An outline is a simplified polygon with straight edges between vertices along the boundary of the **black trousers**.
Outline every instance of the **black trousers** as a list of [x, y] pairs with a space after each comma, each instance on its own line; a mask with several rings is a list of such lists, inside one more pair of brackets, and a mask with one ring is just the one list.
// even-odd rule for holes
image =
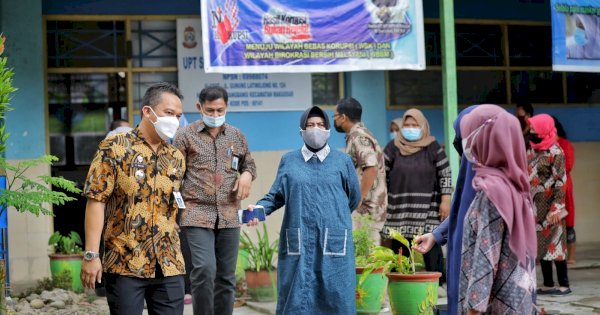
[[[446, 272], [444, 266], [443, 256], [443, 252], [441, 246], [436, 243], [429, 252], [423, 255], [425, 266], [426, 271], [433, 271], [443, 273], [439, 280], [440, 286], [446, 282]], [[409, 257], [409, 249], [405, 246], [399, 242], [395, 240], [391, 240], [391, 249], [395, 252], [393, 253], [398, 253], [399, 249], [402, 248], [402, 255], [408, 257]], [[410, 244], [412, 242], [412, 238], [407, 238]]]
[[185, 289], [185, 294], [191, 294], [191, 284], [190, 277], [193, 267], [191, 259], [191, 253], [186, 234], [182, 230], [179, 234], [182, 253], [184, 258], [186, 274], [184, 275]]
[[[569, 287], [569, 283], [567, 271], [567, 265], [565, 260], [559, 261], [554, 260], [554, 263], [556, 267], [557, 279], [560, 287]], [[552, 261], [540, 260], [541, 270], [542, 268], [543, 282], [544, 286], [549, 287], [553, 287], [554, 285], [552, 265]]]
[[104, 274], [103, 278], [105, 283], [106, 293], [108, 303], [111, 315], [141, 315], [143, 312], [145, 298], [149, 315], [157, 314], [164, 315], [179, 315], [183, 314], [184, 306], [184, 281], [183, 276], [177, 276], [163, 277], [157, 273], [157, 278], [151, 279], [145, 279], [118, 275], [116, 274]]

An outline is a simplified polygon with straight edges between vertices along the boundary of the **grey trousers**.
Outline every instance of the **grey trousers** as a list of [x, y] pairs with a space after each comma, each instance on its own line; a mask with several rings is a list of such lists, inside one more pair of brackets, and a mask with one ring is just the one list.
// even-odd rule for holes
[[191, 259], [193, 267], [190, 276], [194, 315], [232, 315], [235, 299], [235, 287], [236, 281], [235, 274], [239, 244], [240, 234], [240, 228], [218, 229], [210, 229], [194, 227], [184, 227], [183, 230], [186, 235], [191, 254]]

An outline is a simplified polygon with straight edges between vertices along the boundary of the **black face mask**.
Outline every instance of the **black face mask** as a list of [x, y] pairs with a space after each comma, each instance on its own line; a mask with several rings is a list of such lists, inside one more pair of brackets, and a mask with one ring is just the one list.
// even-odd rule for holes
[[527, 126], [527, 121], [525, 116], [517, 116], [518, 119], [522, 130], [524, 130]]
[[463, 153], [462, 142], [462, 140], [457, 137], [455, 137], [453, 141], [453, 145], [458, 154], [462, 157]]
[[529, 136], [529, 140], [531, 143], [538, 144], [542, 142], [544, 140], [541, 138], [536, 134], [530, 133]]
[[340, 125], [339, 127], [335, 121], [334, 119], [334, 128], [337, 132], [341, 133], [345, 133], [345, 132], [341, 127]]

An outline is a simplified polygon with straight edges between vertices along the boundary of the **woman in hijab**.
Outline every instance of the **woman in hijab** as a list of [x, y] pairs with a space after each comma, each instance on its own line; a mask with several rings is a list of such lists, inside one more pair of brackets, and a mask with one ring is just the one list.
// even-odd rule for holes
[[536, 247], [534, 227], [535, 223], [530, 194], [525, 147], [519, 123], [515, 117], [496, 105], [480, 105], [462, 119], [460, 125], [464, 155], [474, 166], [475, 174], [473, 184], [476, 194], [466, 214], [463, 233], [461, 273], [460, 277], [458, 314], [535, 314], [535, 294], [536, 282], [535, 267]]
[[[302, 148], [288, 153], [282, 157], [275, 180], [269, 192], [256, 204], [263, 206], [267, 215], [284, 206], [286, 207], [280, 234], [277, 282], [278, 289], [277, 314], [355, 314], [355, 290], [356, 282], [351, 213], [360, 203], [360, 187], [354, 165], [349, 155], [336, 150], [331, 150], [327, 142], [330, 130], [329, 119], [319, 107], [315, 106], [304, 112], [300, 120], [300, 133], [304, 141]], [[250, 204], [249, 209], [255, 208]]]
[[389, 141], [394, 141], [400, 132], [401, 122], [402, 124], [402, 118], [396, 118], [390, 122], [389, 131]]
[[[382, 233], [385, 240], [384, 244], [396, 252], [403, 247], [402, 253], [408, 255], [409, 250], [396, 241], [388, 238], [388, 228], [397, 230], [410, 241], [416, 236], [431, 232], [448, 216], [452, 191], [450, 167], [445, 153], [434, 137], [430, 136], [429, 124], [421, 111], [414, 109], [409, 109], [404, 115], [400, 124], [401, 129], [395, 140], [389, 143], [384, 150], [386, 169], [386, 176], [388, 187], [388, 200], [387, 217]], [[424, 255], [426, 270], [441, 272], [440, 285], [445, 281], [445, 271], [443, 267], [443, 254], [440, 246], [436, 244], [430, 252]]]
[[[530, 143], [531, 147], [528, 152], [529, 172], [529, 178], [531, 186], [531, 195], [536, 208], [538, 253], [544, 281], [544, 287], [538, 289], [538, 294], [566, 295], [571, 293], [568, 280], [566, 260], [567, 255], [565, 218], [567, 214], [565, 203], [565, 194], [567, 178], [565, 168], [565, 156], [557, 141], [557, 133], [552, 116], [545, 114], [539, 114], [529, 119], [530, 129]], [[555, 264], [559, 287], [555, 289], [553, 279], [552, 260]]]
[[455, 134], [455, 138], [453, 142], [454, 147], [461, 157], [460, 166], [455, 190], [449, 217], [440, 224], [432, 233], [428, 233], [421, 236], [417, 236], [415, 240], [415, 249], [419, 252], [423, 254], [427, 253], [436, 243], [440, 246], [447, 244], [447, 258], [446, 262], [448, 314], [453, 315], [457, 314], [459, 280], [461, 264], [463, 225], [466, 213], [475, 195], [472, 183], [475, 173], [473, 169], [473, 164], [469, 162], [462, 153], [462, 139], [460, 131], [460, 123], [464, 116], [469, 113], [477, 107], [477, 105], [473, 105], [461, 111], [454, 123]]

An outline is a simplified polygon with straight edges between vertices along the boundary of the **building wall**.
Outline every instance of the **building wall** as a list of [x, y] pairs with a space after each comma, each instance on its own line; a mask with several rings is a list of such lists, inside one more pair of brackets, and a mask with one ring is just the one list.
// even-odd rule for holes
[[[8, 57], [8, 63], [15, 73], [13, 85], [19, 89], [13, 96], [11, 103], [13, 110], [7, 113], [6, 127], [10, 136], [7, 142], [6, 158], [14, 165], [23, 160], [38, 157], [47, 152], [46, 143], [47, 139], [45, 123], [45, 103], [42, 25], [42, 6], [38, 0], [22, 0], [18, 1], [0, 0], [0, 30], [7, 38], [4, 56]], [[11, 284], [17, 288], [30, 284], [41, 278], [49, 276], [48, 248], [47, 243], [52, 230], [52, 217], [46, 216], [37, 217], [29, 214], [19, 213], [14, 209], [9, 209], [8, 216], [9, 252], [9, 263]], [[44, 166], [28, 170], [27, 175], [33, 177], [50, 174], [50, 167]]]

